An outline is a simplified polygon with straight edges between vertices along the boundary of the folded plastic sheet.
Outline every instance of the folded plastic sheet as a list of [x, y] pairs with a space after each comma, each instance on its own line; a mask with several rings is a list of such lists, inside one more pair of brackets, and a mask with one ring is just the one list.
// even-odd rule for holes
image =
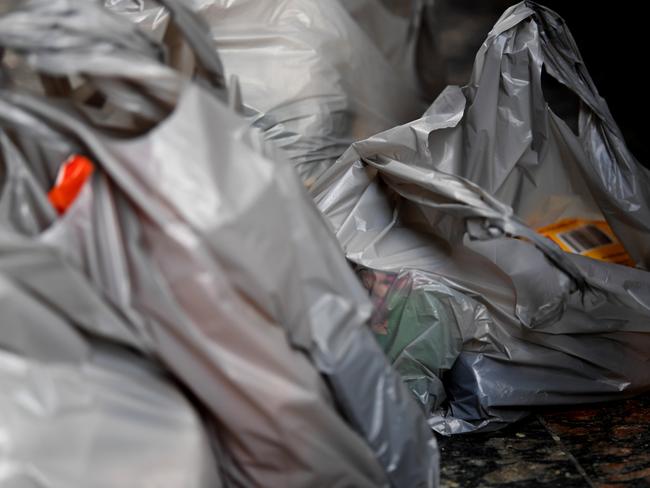
[[[391, 39], [392, 47], [377, 44], [378, 36], [369, 36], [345, 9], [355, 7], [339, 0], [287, 0], [268, 2], [253, 0], [197, 0], [190, 3], [208, 25], [215, 45], [223, 62], [226, 77], [237, 76], [241, 89], [242, 100], [253, 123], [265, 132], [266, 137], [285, 150], [308, 186], [343, 153], [350, 143], [419, 116], [426, 107], [421, 100], [414, 60], [419, 14], [418, 2], [412, 2], [414, 12], [404, 18], [392, 14], [378, 1], [367, 2], [366, 8], [378, 12], [383, 38]], [[105, 0], [106, 7], [131, 19], [160, 39], [169, 36], [165, 10], [153, 0]], [[407, 70], [396, 70], [408, 64]], [[366, 21], [366, 15], [356, 19]]]
[[[378, 304], [373, 324], [382, 345], [430, 416], [432, 428], [446, 434], [493, 428], [520, 417], [530, 407], [608, 400], [650, 389], [650, 276], [647, 271], [650, 241], [650, 175], [629, 153], [603, 99], [599, 97], [566, 26], [554, 12], [527, 1], [507, 10], [488, 36], [476, 59], [472, 79], [466, 88], [448, 87], [420, 119], [354, 144], [312, 190], [319, 207], [330, 220], [349, 260], [359, 265], [361, 276]], [[566, 252], [534, 229], [568, 219], [606, 222], [640, 270]], [[579, 113], [562, 112], [566, 121], [554, 112], [557, 100], [547, 100], [547, 85], [554, 80], [579, 102]]]
[[[68, 141], [93, 161], [98, 169], [68, 211], [36, 237], [63, 255], [71, 268], [82, 271], [128, 324], [128, 332], [102, 323], [78, 324], [89, 333], [111, 337], [129, 335], [130, 346], [157, 357], [204, 403], [219, 430], [219, 441], [233, 462], [224, 468], [227, 481], [264, 486], [288, 486], [349, 484], [355, 486], [435, 486], [437, 482], [437, 448], [426, 422], [364, 325], [371, 307], [340, 251], [339, 246], [287, 161], [283, 160], [209, 89], [187, 81], [152, 58], [113, 48], [112, 33], [74, 18], [76, 1], [58, 2], [68, 24], [59, 19], [52, 2], [25, 1], [15, 12], [24, 18], [38, 18], [56, 35], [66, 35], [66, 25], [75, 25], [74, 34], [86, 39], [69, 59], [65, 48], [53, 49], [42, 37], [0, 36], [4, 46], [19, 50], [37, 68], [49, 74], [82, 75], [113, 96], [108, 102], [135, 112], [139, 104], [152, 105], [149, 98], [128, 97], [130, 85], [137, 94], [158, 92], [163, 86], [166, 100], [179, 90], [171, 114], [149, 131], [136, 137], [115, 137], [81, 117], [74, 103], [64, 110], [46, 99], [9, 90], [1, 91], [3, 123], [14, 132], [40, 134], [32, 143], [47, 147], [53, 137]], [[54, 303], [55, 286], [42, 285], [39, 296]], [[86, 63], [97, 49], [104, 57], [103, 64]], [[131, 83], [106, 87], [104, 79], [126, 79]], [[16, 24], [9, 13], [0, 20], [0, 27]], [[50, 56], [70, 61], [64, 65], [51, 62]], [[43, 8], [55, 13], [47, 18]]]

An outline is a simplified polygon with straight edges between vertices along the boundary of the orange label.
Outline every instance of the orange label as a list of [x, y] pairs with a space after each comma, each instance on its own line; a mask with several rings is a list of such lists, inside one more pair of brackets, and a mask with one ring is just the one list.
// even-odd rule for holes
[[552, 240], [566, 252], [575, 253], [603, 261], [632, 266], [634, 263], [616, 237], [606, 221], [593, 221], [577, 219], [564, 219], [554, 224], [537, 229], [537, 232]]
[[94, 170], [94, 165], [89, 159], [83, 156], [75, 154], [71, 156], [63, 164], [59, 170], [55, 185], [48, 194], [48, 198], [59, 214], [63, 214], [75, 199], [83, 186]]

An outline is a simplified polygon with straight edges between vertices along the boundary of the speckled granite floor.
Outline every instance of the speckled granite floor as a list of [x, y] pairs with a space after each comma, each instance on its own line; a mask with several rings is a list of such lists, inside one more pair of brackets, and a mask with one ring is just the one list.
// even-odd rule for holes
[[440, 438], [442, 474], [442, 487], [492, 487], [497, 486], [518, 487], [554, 486], [569, 487], [650, 487], [650, 394], [635, 399], [600, 405], [559, 409], [536, 414], [521, 422], [495, 433]]

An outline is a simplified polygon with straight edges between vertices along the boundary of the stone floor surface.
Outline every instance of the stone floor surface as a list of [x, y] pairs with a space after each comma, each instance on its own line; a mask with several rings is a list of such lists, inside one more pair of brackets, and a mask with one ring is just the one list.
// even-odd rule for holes
[[441, 484], [443, 488], [474, 487], [575, 487], [607, 488], [614, 487], [650, 487], [650, 394], [638, 398], [613, 403], [558, 409], [538, 413], [525, 420], [498, 432], [439, 439], [441, 450]]

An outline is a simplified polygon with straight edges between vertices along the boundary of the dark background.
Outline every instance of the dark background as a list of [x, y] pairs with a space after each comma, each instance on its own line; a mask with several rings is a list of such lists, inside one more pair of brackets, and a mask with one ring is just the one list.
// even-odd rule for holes
[[650, 30], [647, 17], [642, 10], [643, 2], [622, 1], [616, 2], [591, 2], [571, 0], [546, 0], [543, 4], [554, 10], [564, 18], [576, 41], [588, 69], [600, 93], [607, 101], [612, 113], [623, 133], [629, 148], [639, 161], [650, 168], [650, 160], [646, 142], [648, 138], [646, 131], [650, 115], [647, 111], [647, 100], [650, 83], [646, 74], [649, 56], [648, 47], [648, 37]]

